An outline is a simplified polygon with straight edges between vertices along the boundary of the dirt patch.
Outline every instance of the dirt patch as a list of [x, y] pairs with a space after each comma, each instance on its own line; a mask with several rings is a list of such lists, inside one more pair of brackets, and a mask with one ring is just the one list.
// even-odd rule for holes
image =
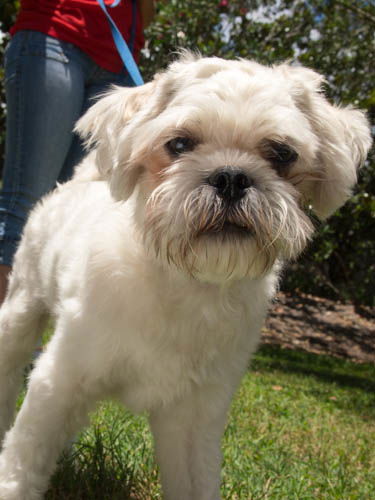
[[280, 293], [271, 309], [262, 332], [262, 343], [267, 344], [276, 344], [287, 348], [302, 350], [318, 354], [325, 354], [348, 359], [357, 362], [375, 362], [375, 313], [369, 308], [356, 308], [351, 304], [339, 303], [331, 300], [300, 293], [293, 294]]

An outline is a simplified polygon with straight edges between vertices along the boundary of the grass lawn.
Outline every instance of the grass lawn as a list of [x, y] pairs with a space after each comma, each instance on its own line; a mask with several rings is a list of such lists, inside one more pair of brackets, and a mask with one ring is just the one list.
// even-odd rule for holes
[[[232, 405], [229, 421], [223, 441], [224, 461], [222, 479], [222, 494], [224, 499], [255, 500], [313, 500], [326, 499], [349, 500], [375, 500], [375, 366], [355, 364], [341, 360], [264, 346], [256, 355]], [[90, 500], [161, 499], [157, 473], [153, 460], [152, 442], [145, 417], [133, 417], [114, 404], [104, 404], [92, 417], [92, 426], [80, 436], [69, 458], [62, 460], [46, 499], [51, 500]]]

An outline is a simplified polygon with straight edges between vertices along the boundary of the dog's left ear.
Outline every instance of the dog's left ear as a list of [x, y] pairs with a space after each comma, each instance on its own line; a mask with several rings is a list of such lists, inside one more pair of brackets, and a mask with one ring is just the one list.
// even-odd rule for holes
[[96, 165], [102, 178], [107, 179], [115, 165], [116, 157], [116, 150], [118, 143], [118, 138], [126, 126], [147, 101], [153, 90], [154, 82], [151, 82], [138, 87], [114, 87], [94, 104], [89, 109], [79, 120], [76, 125], [75, 130], [85, 141], [87, 148], [96, 147]]
[[351, 191], [357, 180], [357, 170], [364, 162], [372, 143], [369, 124], [364, 112], [349, 107], [338, 107], [330, 104], [326, 99], [321, 91], [323, 77], [312, 70], [298, 67], [284, 66], [285, 73], [292, 83], [291, 92], [296, 103], [308, 119], [315, 134], [319, 139], [318, 166], [317, 164], [318, 174], [316, 180], [312, 180], [308, 195], [308, 201], [317, 215], [323, 219], [329, 216], [345, 202], [351, 196]]

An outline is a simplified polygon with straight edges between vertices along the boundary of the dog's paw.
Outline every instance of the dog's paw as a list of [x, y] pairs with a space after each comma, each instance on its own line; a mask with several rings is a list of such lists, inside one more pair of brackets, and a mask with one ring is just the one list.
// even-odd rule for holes
[[26, 478], [21, 479], [15, 474], [10, 472], [9, 463], [8, 467], [0, 457], [0, 500], [41, 500], [43, 496], [41, 492], [31, 485], [24, 479]]
[[9, 480], [3, 479], [5, 478], [0, 477], [0, 500], [22, 500], [20, 499], [26, 500], [26, 496], [20, 496], [19, 491], [19, 489], [16, 481]]
[[21, 487], [20, 486], [19, 482], [11, 479], [10, 480], [4, 479], [0, 475], [0, 500], [41, 500], [43, 495], [32, 489]]

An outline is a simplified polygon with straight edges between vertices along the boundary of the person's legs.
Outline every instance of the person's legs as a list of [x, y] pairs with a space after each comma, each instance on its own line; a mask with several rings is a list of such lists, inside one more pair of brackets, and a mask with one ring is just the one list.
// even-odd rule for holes
[[72, 142], [71, 131], [75, 122], [80, 115], [84, 98], [84, 72], [81, 62], [74, 52], [76, 49], [71, 45], [37, 32], [23, 31], [15, 35], [7, 49], [5, 60], [5, 85], [7, 105], [7, 125], [6, 148], [2, 191], [0, 195], [0, 304], [6, 289], [6, 281], [15, 251], [28, 213], [37, 200], [54, 187]]

